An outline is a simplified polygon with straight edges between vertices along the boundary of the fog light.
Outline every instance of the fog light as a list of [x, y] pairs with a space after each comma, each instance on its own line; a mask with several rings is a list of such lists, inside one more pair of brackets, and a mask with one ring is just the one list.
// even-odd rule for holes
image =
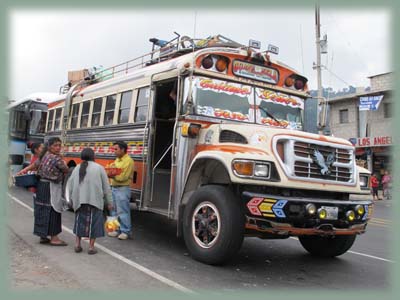
[[310, 203], [306, 205], [306, 210], [309, 215], [314, 215], [316, 212], [316, 206], [314, 204]]
[[254, 168], [254, 175], [258, 177], [269, 177], [269, 169], [270, 171], [269, 165], [265, 164], [256, 164]]
[[365, 212], [364, 206], [362, 205], [356, 205], [355, 210], [356, 211], [358, 215], [362, 216]]
[[350, 210], [346, 212], [346, 216], [347, 220], [351, 222], [352, 220], [353, 222], [355, 218], [355, 214], [354, 211]]
[[318, 210], [318, 217], [321, 219], [326, 219], [327, 215], [327, 211], [325, 209], [321, 208], [319, 209]]

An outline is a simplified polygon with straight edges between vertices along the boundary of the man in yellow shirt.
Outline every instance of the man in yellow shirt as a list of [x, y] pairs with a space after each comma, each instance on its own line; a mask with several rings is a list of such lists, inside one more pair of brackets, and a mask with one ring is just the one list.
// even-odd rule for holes
[[113, 202], [114, 209], [111, 214], [118, 217], [120, 222], [120, 227], [119, 232], [116, 231], [108, 233], [109, 236], [116, 237], [121, 240], [126, 240], [131, 234], [131, 218], [130, 205], [131, 193], [130, 184], [133, 178], [133, 171], [134, 161], [127, 153], [128, 145], [122, 141], [113, 142], [113, 149], [116, 156], [113, 166], [121, 170], [121, 171], [118, 175], [110, 174]]

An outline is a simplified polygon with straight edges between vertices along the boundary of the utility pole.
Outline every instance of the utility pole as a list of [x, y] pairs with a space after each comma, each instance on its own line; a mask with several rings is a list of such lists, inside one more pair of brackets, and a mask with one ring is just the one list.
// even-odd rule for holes
[[321, 44], [320, 35], [320, 13], [319, 4], [317, 1], [315, 9], [315, 22], [316, 38], [317, 58], [317, 62], [315, 66], [315, 67], [317, 71], [317, 75], [318, 95], [318, 104], [320, 105], [322, 97], [323, 97], [322, 88], [321, 67], [321, 47], [320, 42]]
[[323, 48], [323, 53], [327, 53], [326, 47], [327, 43], [327, 38], [328, 37], [324, 36], [324, 40], [321, 41], [320, 36], [320, 13], [319, 2], [317, 2], [315, 8], [315, 21], [316, 39], [317, 57], [317, 61], [313, 68], [317, 70], [317, 79], [318, 91], [317, 95], [318, 105], [318, 128], [319, 134], [322, 134], [326, 124], [327, 114], [327, 105], [326, 100], [323, 96], [322, 84], [321, 63], [321, 47], [323, 42], [324, 50]]

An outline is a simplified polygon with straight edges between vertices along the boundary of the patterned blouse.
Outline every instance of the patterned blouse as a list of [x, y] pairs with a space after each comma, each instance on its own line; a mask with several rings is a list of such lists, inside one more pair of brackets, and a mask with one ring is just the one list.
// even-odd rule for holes
[[62, 181], [64, 173], [68, 172], [68, 167], [59, 155], [57, 155], [47, 152], [41, 160], [34, 161], [37, 168], [37, 174], [40, 178], [52, 181], [59, 183]]

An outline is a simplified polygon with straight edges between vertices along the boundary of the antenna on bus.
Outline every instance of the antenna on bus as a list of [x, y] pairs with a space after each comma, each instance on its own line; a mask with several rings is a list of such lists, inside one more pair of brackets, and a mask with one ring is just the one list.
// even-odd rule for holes
[[197, 12], [195, 9], [194, 18], [194, 26], [193, 35], [193, 39], [196, 39], [196, 35], [197, 19]]

